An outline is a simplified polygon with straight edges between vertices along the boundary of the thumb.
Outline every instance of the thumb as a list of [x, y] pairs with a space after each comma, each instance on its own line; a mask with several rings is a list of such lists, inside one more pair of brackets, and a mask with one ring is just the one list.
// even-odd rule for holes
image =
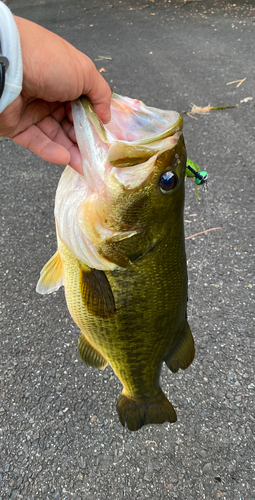
[[99, 118], [100, 118], [103, 123], [108, 123], [111, 119], [111, 114], [110, 109], [112, 92], [107, 82], [98, 71], [95, 66], [91, 60], [91, 67], [89, 73], [89, 83], [88, 80], [88, 73], [86, 70], [86, 75], [84, 75], [84, 80], [85, 84], [82, 93], [87, 96]]

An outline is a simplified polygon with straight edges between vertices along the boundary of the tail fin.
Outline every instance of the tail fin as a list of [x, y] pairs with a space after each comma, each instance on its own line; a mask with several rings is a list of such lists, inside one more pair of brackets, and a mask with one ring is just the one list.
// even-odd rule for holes
[[123, 427], [127, 426], [130, 431], [135, 431], [140, 429], [143, 425], [152, 424], [161, 424], [167, 421], [171, 423], [175, 422], [177, 419], [176, 413], [171, 404], [161, 390], [154, 398], [147, 400], [138, 400], [132, 399], [122, 394], [119, 398], [117, 405], [117, 409], [120, 421]]

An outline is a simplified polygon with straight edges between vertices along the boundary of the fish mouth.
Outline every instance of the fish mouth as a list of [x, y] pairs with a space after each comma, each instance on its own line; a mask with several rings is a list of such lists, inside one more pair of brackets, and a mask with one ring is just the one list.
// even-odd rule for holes
[[108, 160], [111, 166], [118, 168], [134, 167], [140, 164], [144, 164], [155, 155], [164, 150], [173, 147], [182, 134], [183, 122], [182, 116], [177, 111], [168, 111], [146, 106], [143, 102], [114, 94], [113, 95], [111, 107], [112, 117], [111, 122], [104, 127], [107, 132], [116, 138], [112, 142], [108, 154]]
[[150, 144], [171, 136], [182, 129], [183, 125], [183, 120], [181, 115], [175, 111], [168, 111], [146, 106], [143, 102], [138, 100], [120, 96], [118, 94], [112, 93], [111, 111], [112, 117], [110, 122], [105, 127], [106, 131], [116, 138], [115, 140], [127, 143], [132, 143], [133, 146], [145, 145]]
[[111, 120], [108, 124], [104, 125], [95, 113], [91, 104], [85, 96], [81, 96], [79, 100], [75, 101], [77, 107], [80, 103], [86, 115], [87, 119], [95, 130], [102, 142], [110, 145], [115, 142], [133, 143], [131, 145], [146, 145], [163, 139], [171, 136], [183, 129], [183, 120], [181, 115], [175, 111], [162, 110], [157, 108], [147, 106], [141, 101], [113, 93], [111, 103]]
[[182, 131], [183, 123], [182, 117], [178, 112], [159, 109], [147, 106], [141, 101], [113, 93], [111, 103], [111, 120], [107, 125], [103, 124], [96, 114], [91, 104], [85, 96], [81, 96], [78, 100], [73, 102], [72, 107], [77, 142], [83, 158], [83, 173], [89, 184], [95, 186], [102, 185], [108, 166], [121, 168], [143, 163], [163, 149], [167, 147], [166, 143], [178, 133]]

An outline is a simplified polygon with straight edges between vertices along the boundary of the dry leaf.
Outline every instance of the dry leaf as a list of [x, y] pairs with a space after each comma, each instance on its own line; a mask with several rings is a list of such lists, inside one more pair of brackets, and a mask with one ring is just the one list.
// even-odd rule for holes
[[200, 114], [209, 113], [211, 110], [212, 108], [209, 103], [207, 106], [203, 107], [198, 106], [192, 103], [191, 102], [192, 107], [191, 112], [190, 110], [189, 114]]
[[189, 112], [187, 112], [187, 116], [189, 116], [189, 117], [194, 119], [197, 120], [199, 119], [194, 116]]
[[156, 445], [157, 447], [157, 443], [155, 441], [151, 440], [146, 440], [145, 443], [148, 444], [152, 443]]
[[104, 56], [98, 56], [98, 59], [95, 59], [95, 61], [106, 60], [112, 60], [112, 57]]
[[174, 488], [174, 485], [171, 483], [167, 483], [169, 484], [165, 483], [164, 485], [167, 489], [171, 489], [170, 490]]
[[217, 227], [215, 228], [211, 228], [204, 231], [199, 232], [187, 237], [185, 237], [185, 240], [187, 240], [199, 235], [207, 233], [211, 231], [222, 229], [221, 227]]
[[246, 77], [243, 79], [237, 80], [230, 82], [229, 82], [225, 85], [231, 85], [237, 83], [237, 87], [236, 85], [237, 89], [246, 79]]
[[253, 97], [247, 97], [243, 99], [239, 102], [241, 103], [245, 103], [250, 101], [253, 100]]

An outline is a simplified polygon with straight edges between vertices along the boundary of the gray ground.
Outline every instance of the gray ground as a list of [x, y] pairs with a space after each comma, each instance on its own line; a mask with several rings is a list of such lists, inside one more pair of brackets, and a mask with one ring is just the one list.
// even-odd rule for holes
[[[95, 60], [102, 56], [113, 58], [95, 62], [98, 68], [105, 67], [105, 78], [118, 93], [142, 99], [146, 104], [188, 112], [191, 102], [201, 106], [240, 105], [234, 109], [214, 111], [206, 115], [184, 116], [185, 134], [188, 156], [210, 172], [209, 188], [198, 204], [192, 182], [187, 183], [185, 225], [187, 236], [215, 227], [222, 228], [187, 240], [187, 253], [189, 273], [189, 319], [196, 342], [196, 358], [189, 370], [173, 375], [163, 368], [162, 386], [177, 410], [178, 423], [146, 427], [135, 433], [122, 429], [115, 407], [121, 386], [109, 367], [103, 372], [84, 366], [77, 352], [78, 329], [69, 317], [62, 290], [51, 296], [42, 297], [36, 294], [35, 287], [41, 267], [55, 251], [56, 244], [53, 213], [55, 191], [62, 168], [51, 165], [7, 140], [1, 141], [1, 307], [1, 442], [0, 499], [68, 499], [104, 500], [116, 498], [202, 500], [226, 499], [239, 500], [255, 498], [254, 414], [254, 336], [255, 330], [254, 289], [254, 192], [253, 179], [255, 150], [254, 135], [254, 25], [255, 3], [251, 0], [154, 1], [150, 0], [70, 1], [9, 0], [8, 4], [16, 14], [37, 22], [61, 35]], [[246, 78], [241, 85], [226, 83]], [[241, 103], [248, 96], [253, 100]]]

